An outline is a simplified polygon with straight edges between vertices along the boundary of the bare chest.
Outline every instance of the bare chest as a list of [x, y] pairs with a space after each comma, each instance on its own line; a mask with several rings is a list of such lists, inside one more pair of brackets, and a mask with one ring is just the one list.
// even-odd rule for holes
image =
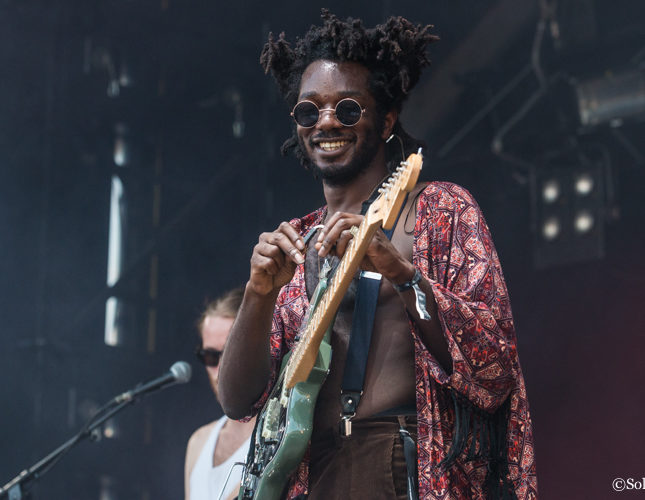
[[[365, 375], [364, 392], [355, 418], [367, 417], [398, 406], [414, 405], [415, 392], [414, 347], [407, 316], [403, 303], [388, 281], [381, 280]], [[314, 418], [314, 430], [322, 430], [338, 424], [341, 410], [340, 401], [340, 394], [352, 326], [358, 278], [356, 276], [339, 308], [332, 332], [332, 362], [330, 371], [319, 395]], [[305, 265], [308, 296], [310, 296], [318, 282], [318, 270], [320, 265], [316, 251], [309, 248]], [[413, 235], [403, 230], [404, 226], [401, 222], [395, 231], [392, 241], [401, 254], [409, 260], [412, 259]]]

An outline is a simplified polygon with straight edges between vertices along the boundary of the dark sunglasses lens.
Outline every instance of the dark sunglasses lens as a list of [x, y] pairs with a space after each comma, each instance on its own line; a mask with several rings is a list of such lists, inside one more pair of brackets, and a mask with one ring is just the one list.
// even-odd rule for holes
[[303, 101], [296, 105], [293, 111], [293, 115], [294, 119], [298, 125], [302, 126], [307, 128], [312, 127], [318, 122], [319, 115], [319, 111], [317, 107], [311, 102]]
[[217, 366], [220, 360], [221, 352], [211, 349], [202, 349], [198, 351], [198, 357], [202, 363], [208, 366]]
[[340, 123], [346, 126], [352, 126], [358, 123], [362, 114], [362, 110], [358, 102], [357, 102], [352, 99], [344, 99], [339, 101], [336, 107], [336, 117]]

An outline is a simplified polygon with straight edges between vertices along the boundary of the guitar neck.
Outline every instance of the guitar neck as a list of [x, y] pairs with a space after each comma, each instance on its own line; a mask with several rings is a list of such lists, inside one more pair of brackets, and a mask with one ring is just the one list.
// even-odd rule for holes
[[299, 382], [306, 380], [315, 362], [320, 344], [326, 332], [333, 320], [336, 312], [358, 269], [373, 236], [380, 226], [379, 222], [370, 223], [366, 217], [359, 227], [357, 233], [352, 239], [335, 272], [330, 285], [325, 292], [308, 323], [294, 352], [290, 359], [286, 369], [285, 386], [290, 389]]

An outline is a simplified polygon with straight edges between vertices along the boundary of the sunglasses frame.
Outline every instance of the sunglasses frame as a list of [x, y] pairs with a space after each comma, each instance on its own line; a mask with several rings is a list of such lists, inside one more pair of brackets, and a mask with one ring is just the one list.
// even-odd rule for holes
[[[205, 348], [199, 344], [195, 350], [195, 354], [200, 362], [205, 366], [216, 367], [219, 365], [223, 352], [216, 349], [210, 348]], [[205, 353], [212, 353], [217, 355], [217, 362], [214, 364], [207, 364], [206, 359]]]
[[[329, 111], [333, 112], [334, 118], [345, 127], [351, 127], [356, 125], [360, 122], [367, 108], [363, 107], [357, 100], [349, 97], [341, 99], [337, 102], [334, 108], [319, 108], [315, 102], [307, 99], [302, 100], [296, 103], [289, 115], [293, 118], [297, 125], [303, 128], [313, 128], [320, 122], [323, 112]], [[300, 125], [296, 119], [294, 114], [297, 107], [304, 102], [311, 103], [318, 111], [318, 119], [313, 125], [309, 126]], [[345, 101], [355, 102], [361, 111], [361, 113], [357, 121], [350, 125], [343, 123], [338, 117], [337, 110], [340, 103]]]

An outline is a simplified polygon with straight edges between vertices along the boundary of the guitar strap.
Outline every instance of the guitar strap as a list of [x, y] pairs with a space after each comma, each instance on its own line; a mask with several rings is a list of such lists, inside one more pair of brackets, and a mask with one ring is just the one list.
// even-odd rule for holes
[[[373, 328], [376, 307], [381, 280], [381, 274], [368, 271], [361, 271], [357, 289], [349, 344], [341, 388], [341, 403], [342, 413], [340, 429], [340, 435], [344, 437], [351, 435], [351, 419], [355, 416], [363, 391], [365, 372]], [[384, 230], [385, 235], [390, 239], [407, 202], [407, 194], [391, 230]], [[362, 206], [361, 214], [364, 215], [378, 194], [376, 191]]]
[[[352, 433], [352, 419], [355, 415], [363, 392], [366, 366], [373, 329], [374, 319], [379, 290], [382, 278], [381, 274], [367, 271], [361, 271], [356, 296], [350, 339], [341, 388], [341, 401], [342, 415], [340, 425], [340, 436], [347, 439]], [[405, 427], [405, 417], [399, 417], [400, 429], [400, 435], [403, 443], [407, 474], [407, 500], [418, 500], [417, 469], [416, 444]], [[391, 240], [395, 228], [408, 199], [407, 194], [391, 230], [384, 230], [385, 235]], [[375, 198], [374, 194], [363, 204], [361, 212], [364, 215]]]

